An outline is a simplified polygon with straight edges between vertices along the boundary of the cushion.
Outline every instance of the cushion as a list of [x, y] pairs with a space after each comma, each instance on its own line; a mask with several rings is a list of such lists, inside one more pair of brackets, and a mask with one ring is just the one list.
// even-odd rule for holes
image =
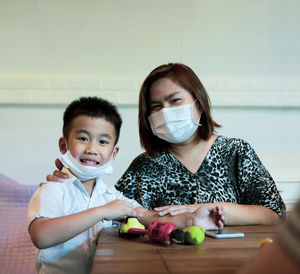
[[27, 228], [27, 208], [31, 197], [38, 187], [38, 185], [22, 185], [7, 177], [1, 174], [0, 175], [0, 265], [1, 273], [23, 273], [25, 274], [36, 273], [35, 268], [35, 258], [36, 250], [30, 239]]

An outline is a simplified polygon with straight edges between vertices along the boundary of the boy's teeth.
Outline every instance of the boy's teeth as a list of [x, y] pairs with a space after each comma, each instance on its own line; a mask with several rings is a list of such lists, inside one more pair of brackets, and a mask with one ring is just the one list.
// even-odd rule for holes
[[94, 161], [82, 160], [86, 163], [91, 164], [96, 164], [96, 161]]

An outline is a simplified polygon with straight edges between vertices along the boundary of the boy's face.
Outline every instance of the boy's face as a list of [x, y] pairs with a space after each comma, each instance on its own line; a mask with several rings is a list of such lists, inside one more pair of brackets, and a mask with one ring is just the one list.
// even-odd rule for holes
[[103, 118], [97, 118], [91, 117], [84, 115], [80, 115], [75, 118], [72, 123], [72, 128], [70, 132], [69, 136], [67, 140], [63, 137], [60, 138], [59, 143], [60, 151], [64, 154], [68, 149], [73, 157], [81, 163], [82, 165], [99, 167], [105, 164], [109, 161], [111, 157], [115, 159], [119, 149], [117, 146], [114, 150], [115, 140], [115, 129], [112, 123], [108, 122]]

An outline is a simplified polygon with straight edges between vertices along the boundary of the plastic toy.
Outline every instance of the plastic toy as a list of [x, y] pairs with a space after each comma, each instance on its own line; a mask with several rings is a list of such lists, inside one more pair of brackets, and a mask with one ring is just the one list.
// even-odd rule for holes
[[128, 216], [126, 219], [125, 223], [120, 223], [119, 232], [120, 235], [124, 235], [128, 234], [128, 230], [134, 228], [136, 229], [140, 229], [144, 230], [145, 228], [145, 226], [139, 222], [137, 217]]
[[202, 243], [205, 237], [205, 229], [197, 226], [190, 226], [182, 230], [185, 232], [185, 242], [191, 244], [196, 245]]
[[147, 234], [149, 239], [153, 242], [168, 245], [172, 243], [183, 244], [194, 244], [192, 245], [200, 244], [204, 240], [205, 236], [205, 229], [196, 226], [192, 226], [188, 227], [183, 230], [177, 228], [174, 224], [169, 222], [165, 223], [159, 222], [161, 221], [156, 221], [149, 225], [148, 229], [140, 228], [145, 226], [139, 223], [137, 217], [127, 217], [125, 224], [120, 224], [119, 233], [122, 236], [127, 237], [131, 237], [143, 235]]
[[262, 239], [260, 242], [260, 248], [261, 248], [265, 245], [271, 243], [273, 243], [273, 240], [270, 238], [269, 237]]

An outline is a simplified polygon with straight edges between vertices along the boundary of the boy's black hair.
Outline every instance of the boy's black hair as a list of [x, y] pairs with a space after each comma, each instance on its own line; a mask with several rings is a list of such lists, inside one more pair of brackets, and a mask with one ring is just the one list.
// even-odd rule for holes
[[63, 120], [63, 135], [67, 140], [70, 132], [72, 128], [72, 123], [75, 118], [80, 115], [86, 115], [90, 117], [98, 118], [102, 118], [114, 125], [115, 131], [115, 137], [116, 139], [115, 144], [118, 142], [122, 120], [120, 115], [117, 110], [116, 106], [106, 100], [102, 99], [98, 97], [82, 97], [77, 100], [75, 100], [68, 105], [64, 113]]

